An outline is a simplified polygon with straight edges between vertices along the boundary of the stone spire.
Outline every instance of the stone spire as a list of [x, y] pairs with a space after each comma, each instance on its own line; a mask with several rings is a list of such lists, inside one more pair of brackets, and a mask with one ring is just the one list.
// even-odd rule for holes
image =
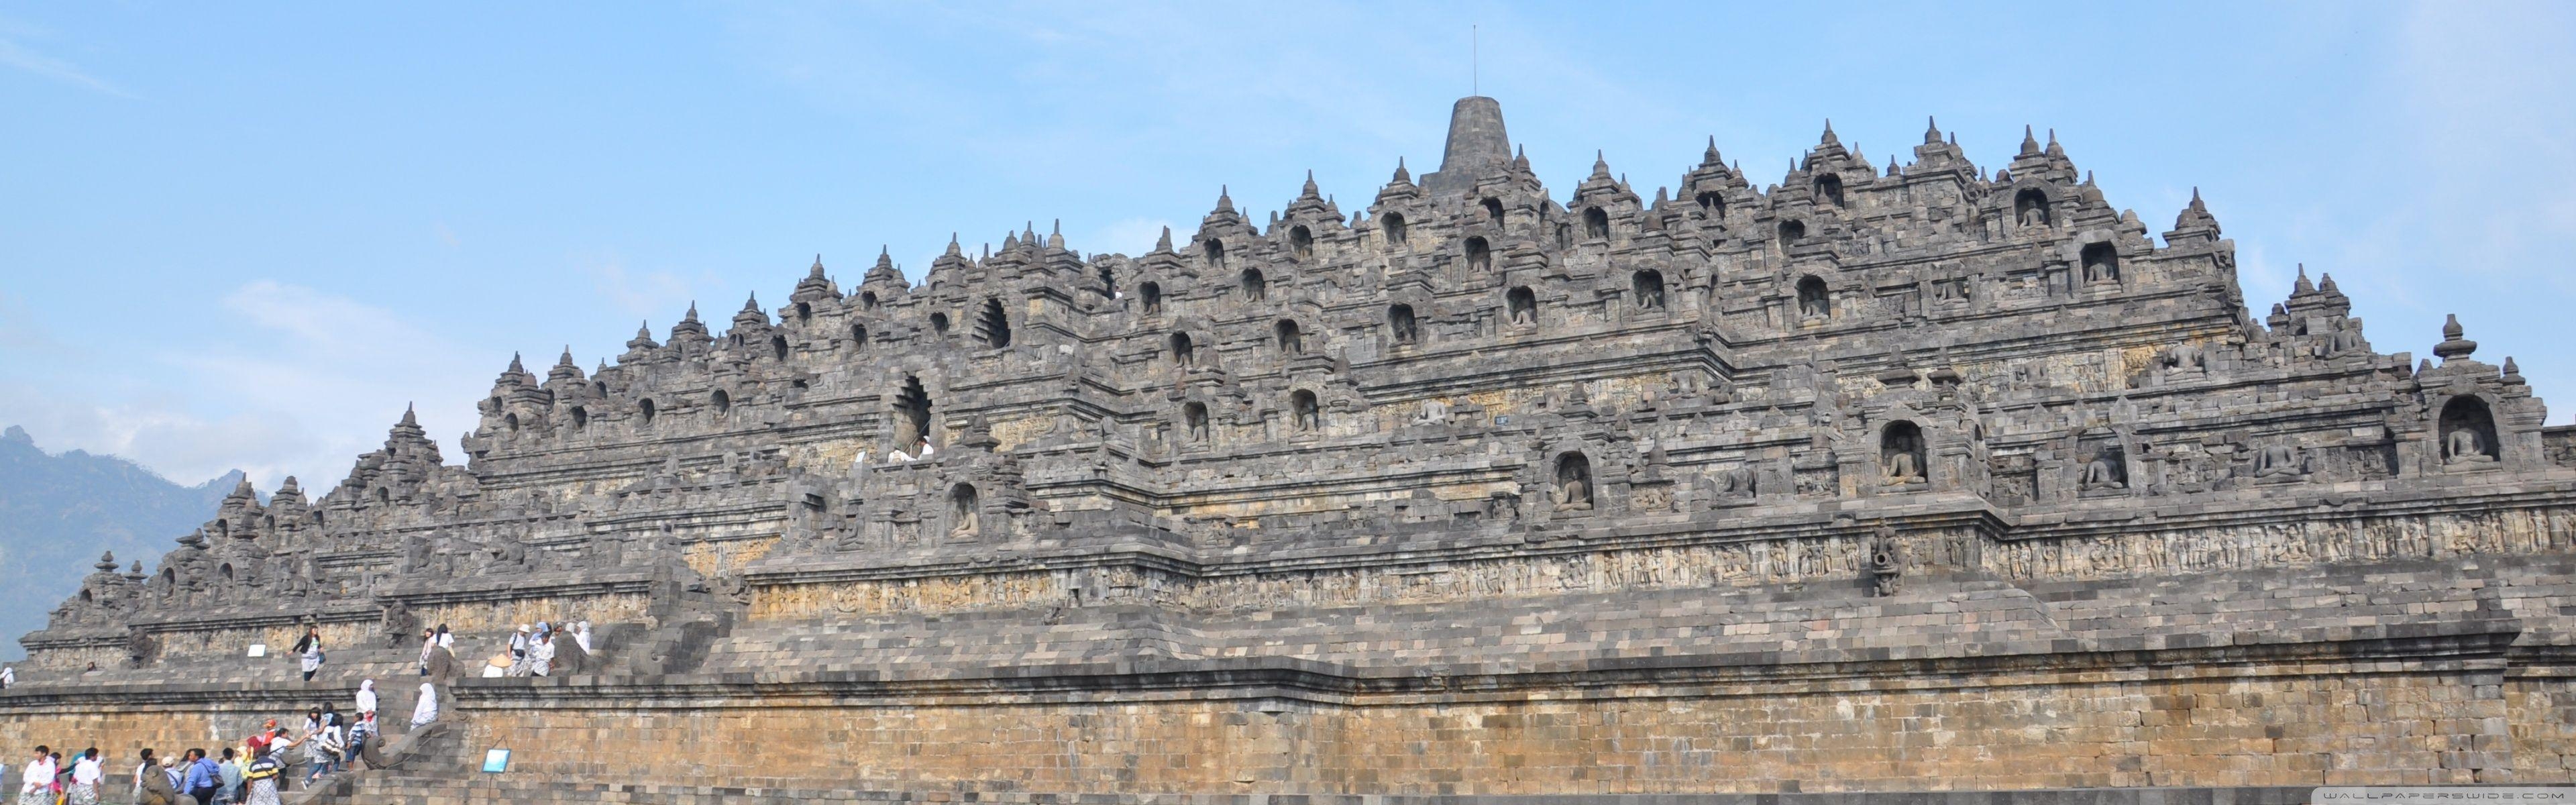
[[2443, 359], [2446, 364], [2453, 359], [2464, 359], [2473, 353], [2477, 346], [2476, 342], [2464, 338], [2464, 329], [2457, 319], [2456, 314], [2449, 314], [2442, 329], [2445, 340], [2433, 348], [2435, 355]]
[[1434, 193], [1463, 192], [1472, 188], [1479, 177], [1510, 162], [1512, 154], [1499, 103], [1491, 97], [1471, 96], [1457, 100], [1454, 106], [1439, 171], [1423, 175], [1420, 184], [1426, 190]]

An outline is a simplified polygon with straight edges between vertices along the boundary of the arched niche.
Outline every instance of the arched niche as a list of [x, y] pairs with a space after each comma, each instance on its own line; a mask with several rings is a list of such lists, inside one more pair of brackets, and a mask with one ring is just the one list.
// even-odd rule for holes
[[869, 334], [865, 324], [854, 324], [850, 326], [849, 343], [853, 350], [862, 350], [867, 346]]
[[947, 497], [951, 534], [960, 537], [971, 537], [980, 533], [980, 497], [976, 488], [970, 483], [958, 483], [952, 487]]
[[1193, 365], [1195, 358], [1195, 346], [1188, 333], [1174, 332], [1167, 338], [1169, 357], [1175, 366], [1185, 368]]
[[929, 319], [934, 335], [944, 336], [949, 332], [951, 325], [948, 315], [943, 312], [934, 312], [929, 315]]
[[1581, 451], [1567, 451], [1559, 454], [1553, 463], [1551, 478], [1553, 485], [1551, 496], [1556, 511], [1589, 511], [1596, 507], [1597, 491], [1589, 459]]
[[1227, 257], [1226, 247], [1221, 240], [1211, 238], [1203, 243], [1202, 247], [1205, 264], [1210, 268], [1222, 270], [1225, 266]]
[[577, 405], [571, 407], [569, 411], [573, 430], [578, 431], [585, 430], [588, 423], [589, 416], [586, 407]]
[[1664, 308], [1666, 301], [1666, 291], [1663, 277], [1659, 271], [1648, 269], [1634, 272], [1632, 277], [1631, 300], [1635, 307], [1641, 310], [1658, 310]]
[[1238, 286], [1245, 301], [1261, 301], [1267, 298], [1267, 283], [1265, 275], [1258, 268], [1246, 268], [1239, 276]]
[[2463, 395], [2449, 399], [2442, 407], [2439, 418], [2439, 442], [2442, 464], [2446, 466], [2475, 466], [2497, 463], [2501, 457], [2500, 445], [2491, 410], [2485, 400], [2473, 395]]
[[782, 335], [772, 336], [769, 346], [773, 359], [782, 362], [788, 359], [790, 352], [790, 345], [787, 339]]
[[1919, 425], [1909, 420], [1897, 420], [1888, 423], [1882, 431], [1880, 441], [1880, 462], [1883, 484], [1895, 486], [1925, 483], [1928, 479], [1929, 467], [1924, 435]]
[[1526, 286], [1515, 286], [1506, 293], [1506, 304], [1508, 321], [1515, 326], [1534, 327], [1538, 322], [1538, 305], [1534, 291]]
[[2080, 252], [2081, 267], [2085, 282], [2118, 282], [2121, 278], [2121, 267], [2118, 253], [2113, 244], [2106, 242], [2098, 242], [2085, 245]]
[[1293, 391], [1290, 396], [1290, 407], [1292, 430], [1301, 433], [1313, 433], [1321, 430], [1319, 401], [1315, 393], [1310, 390], [1300, 389]]
[[1182, 410], [1183, 432], [1187, 441], [1191, 443], [1206, 443], [1210, 441], [1210, 424], [1207, 406], [1202, 402], [1193, 401], [1184, 404]]
[[1314, 240], [1310, 227], [1300, 224], [1292, 227], [1288, 234], [1288, 239], [1292, 258], [1300, 262], [1310, 261], [1313, 257]]
[[1777, 224], [1778, 239], [1784, 244], [1790, 243], [1804, 239], [1807, 235], [1806, 225], [1802, 222], [1797, 220], [1783, 220]]
[[1488, 241], [1480, 236], [1472, 236], [1466, 239], [1464, 246], [1467, 268], [1472, 271], [1486, 271], [1492, 268], [1491, 248]]
[[1402, 246], [1407, 245], [1409, 233], [1407, 220], [1401, 213], [1389, 212], [1381, 218], [1380, 227], [1384, 235], [1386, 244], [1390, 246]]
[[1290, 319], [1281, 319], [1274, 324], [1274, 335], [1277, 348], [1282, 355], [1297, 355], [1305, 352], [1302, 330], [1298, 323]]
[[910, 452], [919, 445], [928, 441], [931, 435], [933, 423], [931, 398], [921, 380], [916, 375], [906, 375], [892, 402], [892, 449]]
[[1157, 282], [1148, 281], [1143, 283], [1139, 287], [1142, 307], [1144, 312], [1149, 315], [1158, 314], [1162, 311], [1163, 303], [1163, 289]]
[[2052, 222], [2052, 214], [2046, 193], [2038, 188], [2026, 188], [2016, 193], [2014, 201], [2014, 214], [2017, 225], [2027, 227], [2048, 227]]
[[1715, 191], [1700, 191], [1694, 197], [1695, 204], [1710, 218], [1721, 218], [1725, 212], [1725, 203], [1722, 195]]
[[1419, 330], [1415, 312], [1412, 306], [1408, 304], [1397, 303], [1389, 306], [1387, 315], [1390, 339], [1396, 343], [1403, 344], [1417, 343], [1419, 339]]
[[718, 418], [723, 418], [730, 410], [732, 402], [728, 392], [720, 388], [712, 392], [710, 400], [713, 408]]
[[1597, 206], [1586, 208], [1582, 214], [1584, 237], [1588, 240], [1606, 240], [1609, 236], [1609, 218], [1605, 210]]
[[987, 298], [981, 308], [976, 327], [976, 337], [988, 347], [998, 349], [1010, 346], [1013, 337], [1006, 311], [996, 298]]
[[638, 425], [647, 429], [654, 424], [657, 412], [656, 403], [650, 398], [641, 398], [638, 403]]
[[1809, 275], [1800, 279], [1796, 286], [1796, 293], [1801, 317], [1807, 319], [1829, 319], [1833, 311], [1830, 292], [1824, 280], [1817, 276]]
[[1831, 173], [1818, 175], [1814, 180], [1814, 194], [1819, 204], [1840, 208], [1846, 206], [1843, 182], [1839, 176]]
[[1486, 215], [1487, 223], [1498, 229], [1505, 225], [1505, 209], [1500, 199], [1488, 197], [1482, 200], [1481, 206]]

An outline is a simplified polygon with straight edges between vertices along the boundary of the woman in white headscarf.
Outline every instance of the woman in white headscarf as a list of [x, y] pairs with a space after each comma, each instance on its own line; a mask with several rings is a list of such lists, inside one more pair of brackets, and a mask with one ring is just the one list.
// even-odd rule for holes
[[533, 676], [546, 676], [550, 675], [556, 654], [553, 632], [546, 632], [538, 635], [528, 652], [529, 674]]
[[439, 713], [437, 695], [433, 683], [423, 681], [421, 685], [419, 699], [415, 706], [410, 725], [415, 728], [429, 724], [437, 720]]
[[15, 677], [14, 666], [0, 666], [0, 690], [4, 690], [7, 688], [15, 685]]
[[360, 718], [377, 711], [379, 703], [378, 696], [374, 689], [374, 683], [372, 679], [363, 679], [356, 695], [356, 712]]
[[592, 652], [590, 625], [587, 620], [577, 621], [573, 629], [574, 640], [585, 653]]

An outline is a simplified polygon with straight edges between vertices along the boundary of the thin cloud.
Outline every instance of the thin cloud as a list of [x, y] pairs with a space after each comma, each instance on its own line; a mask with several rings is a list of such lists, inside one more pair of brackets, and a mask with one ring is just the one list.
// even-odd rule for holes
[[0, 64], [25, 72], [121, 98], [134, 99], [139, 97], [106, 80], [92, 75], [73, 63], [36, 52], [10, 39], [0, 39]]

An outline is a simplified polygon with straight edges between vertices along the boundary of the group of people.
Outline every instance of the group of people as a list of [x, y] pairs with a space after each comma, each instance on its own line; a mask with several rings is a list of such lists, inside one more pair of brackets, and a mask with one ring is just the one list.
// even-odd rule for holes
[[[221, 748], [219, 756], [194, 747], [177, 756], [161, 756], [152, 748], [141, 749], [132, 777], [130, 801], [139, 805], [238, 803], [242, 805], [279, 805], [281, 792], [302, 764], [302, 781], [308, 786], [362, 759], [376, 766], [382, 735], [377, 713], [379, 701], [373, 680], [363, 680], [355, 697], [355, 713], [343, 716], [332, 704], [309, 709], [299, 735], [271, 719], [236, 746]], [[99, 805], [103, 787], [110, 785], [98, 748], [90, 748], [74, 755], [68, 764], [58, 751], [39, 745], [20, 771], [21, 786], [13, 805]], [[426, 681], [412, 723], [419, 726], [436, 720], [436, 692]]]
[[[490, 658], [481, 672], [484, 677], [544, 677], [560, 672], [578, 673], [586, 667], [591, 655], [591, 633], [588, 621], [579, 622], [566, 629], [559, 629], [550, 622], [539, 621], [533, 625], [522, 624], [510, 635], [506, 650]], [[453, 636], [443, 626], [424, 631], [420, 668], [423, 677], [444, 678], [452, 671]]]

